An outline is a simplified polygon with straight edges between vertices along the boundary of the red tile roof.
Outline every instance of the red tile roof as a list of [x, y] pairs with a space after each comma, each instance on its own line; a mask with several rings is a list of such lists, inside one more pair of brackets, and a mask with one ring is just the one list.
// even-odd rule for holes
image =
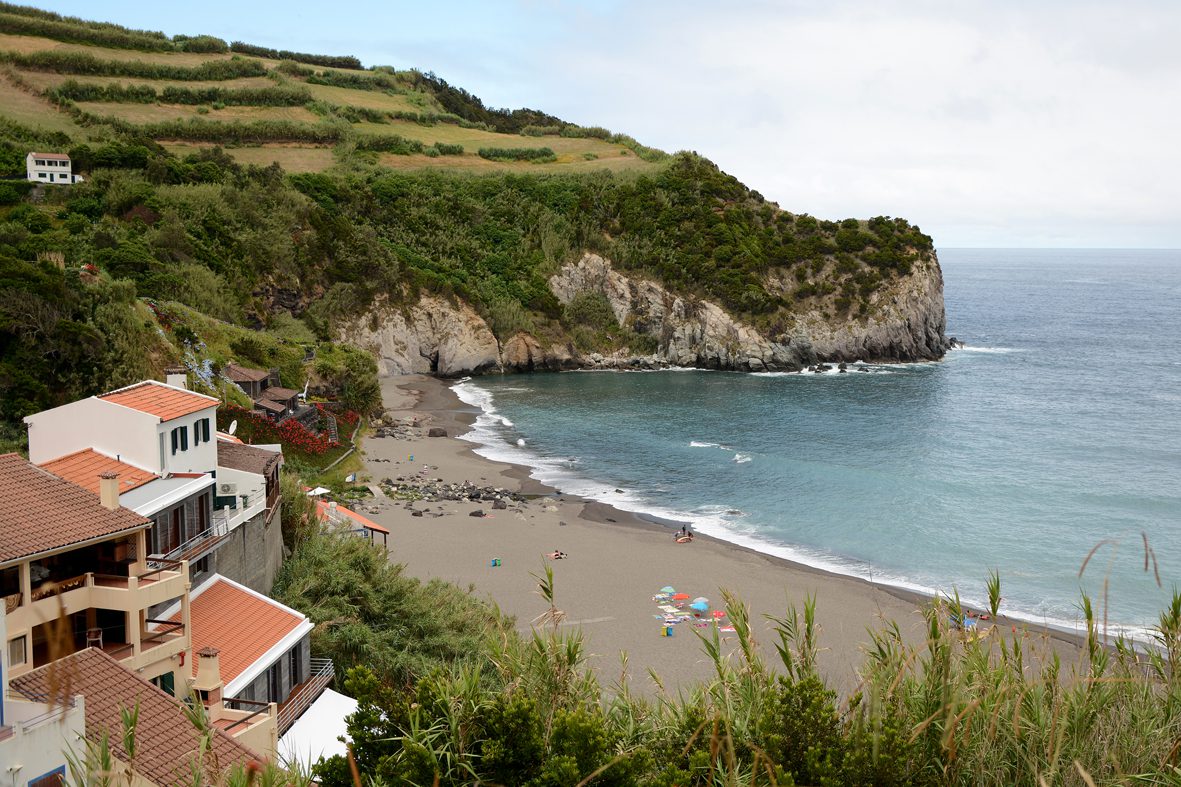
[[[95, 648], [88, 648], [14, 679], [10, 682], [13, 690], [26, 695], [48, 695], [53, 691], [84, 696], [86, 736], [91, 742], [98, 743], [103, 734], [107, 733], [112, 753], [120, 760], [127, 761], [128, 756], [122, 745], [121, 709], [139, 707], [139, 721], [136, 731], [136, 770], [150, 782], [161, 785], [191, 782], [190, 764], [197, 754], [200, 739], [178, 700], [129, 671], [108, 655]], [[221, 771], [262, 758], [221, 730], [213, 731], [211, 753]]]
[[156, 416], [165, 421], [188, 415], [219, 404], [218, 399], [149, 380], [102, 395], [98, 398]]
[[147, 526], [151, 522], [125, 508], [110, 510], [103, 506], [95, 494], [37, 467], [16, 454], [0, 454], [0, 564], [9, 561], [96, 538], [131, 532]]
[[[216, 576], [191, 597], [190, 605], [192, 646], [194, 653], [206, 647], [214, 647], [220, 651], [219, 662], [223, 683], [230, 683], [285, 637], [306, 621], [305, 617], [273, 600], [264, 597], [220, 576]], [[194, 658], [192, 668], [195, 677], [198, 660]], [[179, 611], [171, 620], [179, 623], [181, 615]]]
[[58, 160], [62, 160], [69, 161], [70, 159], [67, 154], [55, 153], [46, 153], [32, 152], [31, 154], [34, 158]]
[[330, 521], [329, 512], [334, 511], [338, 514], [353, 521], [363, 528], [386, 534], [390, 533], [389, 529], [348, 508], [338, 504], [333, 508], [327, 501], [317, 500], [316, 503], [321, 520]]
[[158, 478], [157, 475], [107, 456], [88, 448], [44, 463], [40, 467], [97, 495], [100, 491], [99, 475], [105, 472], [112, 472], [118, 475], [120, 494], [129, 491]]

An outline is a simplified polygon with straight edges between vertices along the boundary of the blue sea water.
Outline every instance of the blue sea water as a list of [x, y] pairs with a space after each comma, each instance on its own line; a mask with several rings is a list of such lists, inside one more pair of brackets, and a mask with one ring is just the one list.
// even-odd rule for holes
[[[1107, 584], [1108, 621], [1140, 635], [1151, 626], [1175, 585], [1181, 585], [1181, 251], [953, 250], [941, 251], [949, 334], [968, 343], [938, 363], [873, 367], [844, 374], [751, 374], [693, 371], [543, 374], [467, 380], [455, 387], [461, 398], [484, 409], [470, 436], [487, 456], [531, 465], [536, 477], [567, 492], [588, 495], [627, 509], [690, 520], [699, 531], [828, 569], [924, 591], [958, 592], [972, 604], [983, 605], [988, 570], [1000, 571], [1006, 611], [1033, 620], [1076, 628], [1083, 589], [1101, 606]], [[1100, 545], [1080, 578], [1080, 567], [1095, 546]], [[1145, 536], [1152, 551], [1145, 571]]]

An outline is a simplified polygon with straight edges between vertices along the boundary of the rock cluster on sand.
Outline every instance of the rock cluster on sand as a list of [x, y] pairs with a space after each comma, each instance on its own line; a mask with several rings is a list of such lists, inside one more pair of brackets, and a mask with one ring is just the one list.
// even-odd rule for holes
[[399, 477], [395, 479], [387, 478], [381, 482], [381, 489], [391, 497], [429, 502], [447, 501], [464, 502], [478, 502], [490, 505], [492, 509], [505, 510], [510, 502], [517, 505], [527, 502], [527, 496], [498, 487], [481, 486], [469, 481], [454, 483], [448, 483], [438, 479], [420, 479]]

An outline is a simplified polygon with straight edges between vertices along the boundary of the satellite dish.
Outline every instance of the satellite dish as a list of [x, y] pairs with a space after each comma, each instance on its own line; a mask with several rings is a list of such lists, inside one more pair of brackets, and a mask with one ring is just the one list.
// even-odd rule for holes
[[227, 434], [234, 435], [238, 424], [236, 419], [231, 422], [231, 423], [228, 429]]

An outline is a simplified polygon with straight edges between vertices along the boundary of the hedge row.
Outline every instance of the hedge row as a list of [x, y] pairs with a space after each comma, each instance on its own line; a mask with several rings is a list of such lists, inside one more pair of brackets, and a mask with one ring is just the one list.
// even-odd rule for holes
[[156, 139], [163, 139], [208, 142], [228, 144], [279, 142], [303, 142], [317, 144], [336, 144], [345, 137], [345, 131], [337, 126], [300, 124], [288, 121], [278, 121], [270, 120], [245, 123], [222, 123], [193, 119], [188, 121], [172, 121], [139, 125], [135, 128], [140, 134]]
[[115, 25], [96, 23], [49, 14], [33, 16], [13, 12], [21, 7], [5, 5], [0, 8], [0, 32], [19, 35], [40, 36], [66, 42], [145, 51], [175, 51], [175, 44], [161, 33], [135, 31]]
[[477, 154], [481, 157], [490, 160], [544, 162], [557, 160], [553, 150], [547, 146], [539, 148], [480, 148]]
[[216, 81], [247, 77], [265, 76], [267, 71], [260, 61], [238, 58], [210, 61], [194, 67], [133, 61], [103, 60], [86, 53], [74, 52], [43, 51], [25, 54], [10, 52], [0, 52], [0, 61], [22, 69], [65, 74], [126, 77], [190, 81]]
[[421, 141], [407, 139], [398, 135], [376, 135], [359, 138], [356, 146], [358, 150], [389, 153], [398, 155], [424, 154], [432, 157], [442, 155], [463, 155], [464, 149], [462, 145], [437, 142], [428, 147]]
[[306, 89], [294, 87], [275, 87], [232, 89], [210, 87], [194, 89], [169, 86], [158, 92], [152, 85], [108, 85], [84, 84], [72, 80], [46, 92], [50, 97], [59, 101], [63, 99], [75, 101], [129, 103], [153, 103], [157, 101], [170, 104], [198, 105], [219, 102], [226, 105], [261, 106], [302, 106], [313, 98]]
[[287, 60], [319, 66], [360, 70], [363, 66], [357, 57], [348, 56], [321, 55], [280, 50], [248, 44], [240, 41], [235, 41], [230, 44], [231, 51], [249, 55], [277, 60]]

